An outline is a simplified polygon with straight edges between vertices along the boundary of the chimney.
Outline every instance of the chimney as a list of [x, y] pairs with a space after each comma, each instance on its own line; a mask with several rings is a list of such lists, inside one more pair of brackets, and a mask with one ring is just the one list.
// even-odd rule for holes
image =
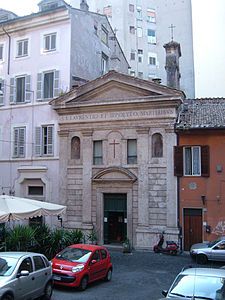
[[179, 71], [179, 58], [181, 57], [181, 53], [180, 44], [172, 40], [172, 41], [168, 43], [163, 46], [165, 48], [166, 52], [166, 63], [165, 67], [167, 74], [167, 86], [172, 87], [170, 88], [180, 89], [180, 79], [181, 75]]
[[81, 0], [80, 5], [80, 9], [84, 11], [89, 11], [89, 7], [86, 0]]

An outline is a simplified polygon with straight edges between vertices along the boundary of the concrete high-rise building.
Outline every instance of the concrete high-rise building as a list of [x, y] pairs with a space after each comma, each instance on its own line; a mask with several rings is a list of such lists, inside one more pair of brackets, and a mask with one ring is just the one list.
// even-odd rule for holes
[[[167, 76], [165, 68], [166, 60], [164, 45], [173, 40], [179, 43], [181, 48], [180, 69], [181, 78], [180, 79], [180, 89], [184, 91], [187, 97], [195, 97], [194, 74], [193, 43], [192, 32], [192, 19], [191, 0], [97, 0], [87, 0], [82, 2], [87, 4], [90, 10], [107, 15], [108, 18], [117, 36], [121, 46], [127, 58], [130, 65], [130, 74], [145, 79], [156, 78], [160, 78], [163, 84], [167, 84]], [[71, 0], [70, 5], [80, 8], [81, 0]]]

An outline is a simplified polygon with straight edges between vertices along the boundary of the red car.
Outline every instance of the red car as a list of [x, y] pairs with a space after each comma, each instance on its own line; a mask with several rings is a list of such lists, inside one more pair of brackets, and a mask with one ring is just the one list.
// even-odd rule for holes
[[79, 287], [80, 290], [84, 291], [89, 283], [101, 279], [105, 279], [106, 281], [110, 281], [112, 277], [112, 271], [113, 269], [110, 255], [108, 251], [105, 247], [96, 245], [82, 244], [75, 244], [69, 246], [56, 255], [52, 260], [52, 267], [54, 284], [72, 287]]

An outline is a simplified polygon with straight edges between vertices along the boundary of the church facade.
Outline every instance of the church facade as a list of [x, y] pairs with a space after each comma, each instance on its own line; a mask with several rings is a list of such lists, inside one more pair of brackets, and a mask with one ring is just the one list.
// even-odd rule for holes
[[67, 214], [63, 224], [67, 228], [78, 228], [87, 233], [94, 229], [96, 233], [99, 244], [121, 244], [127, 237], [135, 249], [151, 249], [158, 240], [158, 236], [163, 230], [167, 239], [178, 240], [177, 211], [177, 180], [173, 172], [173, 148], [177, 143], [177, 139], [174, 129], [178, 108], [184, 97], [183, 93], [178, 90], [167, 87], [151, 81], [147, 81], [112, 71], [103, 76], [87, 83], [52, 101], [52, 108], [58, 113], [59, 127], [59, 191], [61, 203], [67, 205]]

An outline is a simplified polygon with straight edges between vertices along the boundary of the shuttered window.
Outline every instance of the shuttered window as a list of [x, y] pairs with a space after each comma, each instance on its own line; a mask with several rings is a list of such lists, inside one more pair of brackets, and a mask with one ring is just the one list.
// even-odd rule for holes
[[14, 133], [13, 146], [13, 157], [25, 157], [25, 127], [17, 127], [19, 128], [14, 128], [13, 135]]
[[174, 149], [174, 175], [177, 176], [199, 176], [208, 177], [209, 175], [209, 146], [205, 145], [207, 146], [176, 146]]
[[53, 155], [53, 128], [55, 128], [51, 125], [47, 125], [47, 126], [36, 127], [35, 132], [35, 155], [38, 156], [44, 156]]
[[3, 105], [4, 103], [4, 80], [0, 79], [0, 105]]
[[17, 103], [17, 104], [31, 101], [31, 92], [32, 94], [31, 87], [31, 76], [29, 75], [22, 75], [24, 76], [19, 76], [14, 78], [10, 78], [10, 103]]
[[37, 76], [37, 100], [43, 100], [52, 99], [53, 97], [57, 97], [59, 96], [60, 88], [60, 84], [59, 82], [60, 78], [60, 74], [58, 70], [54, 70], [52, 71], [47, 71], [42, 73], [38, 73]]

